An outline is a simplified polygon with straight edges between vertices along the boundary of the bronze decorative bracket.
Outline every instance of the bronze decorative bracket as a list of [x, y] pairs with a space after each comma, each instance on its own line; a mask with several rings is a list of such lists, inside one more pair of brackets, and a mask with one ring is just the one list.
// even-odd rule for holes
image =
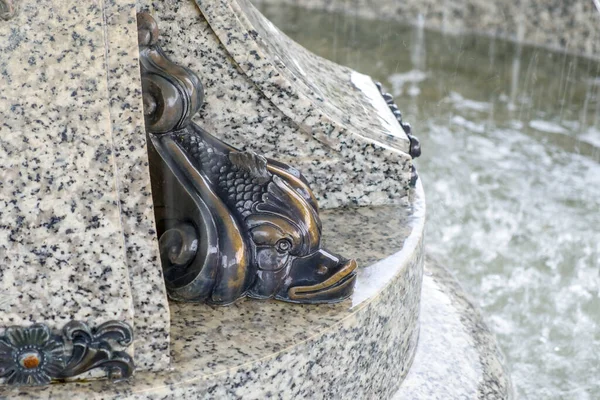
[[141, 69], [147, 131], [152, 145], [149, 151], [153, 194], [162, 263], [167, 289], [174, 300], [202, 302], [224, 305], [246, 296], [257, 299], [275, 299], [297, 303], [324, 303], [341, 301], [351, 295], [356, 279], [357, 263], [327, 252], [321, 245], [321, 224], [316, 200], [304, 177], [295, 168], [249, 151], [240, 151], [222, 142], [190, 121], [202, 105], [203, 88], [199, 78], [193, 72], [170, 61], [157, 44], [158, 26], [148, 13], [140, 13], [138, 19]]

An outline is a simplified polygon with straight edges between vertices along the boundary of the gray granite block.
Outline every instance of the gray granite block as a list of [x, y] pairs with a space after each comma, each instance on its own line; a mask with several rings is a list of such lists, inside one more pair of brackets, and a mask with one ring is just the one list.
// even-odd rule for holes
[[39, 321], [58, 328], [72, 318], [87, 320], [95, 324], [102, 320], [117, 319], [133, 323], [133, 312], [116, 189], [116, 172], [111, 140], [111, 123], [107, 97], [106, 44], [102, 9], [98, 3], [83, 8], [66, 2], [26, 0], [20, 2], [18, 14], [12, 20], [0, 22], [0, 75], [2, 91], [0, 95], [0, 151], [2, 183], [0, 187], [0, 255], [3, 267], [0, 271], [2, 298], [0, 325], [21, 325]]
[[323, 209], [352, 204], [363, 205], [405, 203], [412, 161], [408, 153], [408, 141], [380, 96], [360, 89], [377, 89], [367, 77], [313, 55], [286, 37], [247, 2], [198, 1], [199, 8], [192, 0], [177, 0], [165, 2], [138, 1], [138, 10], [150, 10], [161, 28], [161, 46], [176, 63], [186, 66], [200, 75], [205, 87], [205, 104], [194, 122], [224, 141], [244, 150], [249, 149], [297, 167], [307, 177]]
[[157, 255], [140, 97], [137, 61], [137, 39], [134, 4], [125, 0], [85, 4], [72, 1], [20, 0], [15, 18], [0, 22], [0, 155], [3, 162], [0, 169], [0, 257], [4, 266], [0, 270], [0, 327], [42, 322], [57, 330], [73, 319], [84, 320], [94, 327], [107, 320], [123, 320], [136, 328], [136, 357], [141, 368], [166, 367], [168, 360], [168, 310]]

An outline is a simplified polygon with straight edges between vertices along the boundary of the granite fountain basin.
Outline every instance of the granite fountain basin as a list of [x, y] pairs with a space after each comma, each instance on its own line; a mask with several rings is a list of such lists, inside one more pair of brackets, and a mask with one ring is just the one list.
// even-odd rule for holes
[[346, 398], [350, 396], [388, 398], [395, 392], [410, 369], [416, 351], [419, 334], [419, 311], [423, 265], [423, 242], [425, 206], [422, 188], [419, 184], [413, 195], [411, 205], [334, 209], [323, 212], [326, 242], [356, 257], [362, 267], [353, 297], [339, 304], [298, 306], [272, 301], [242, 300], [228, 307], [183, 303], [171, 303], [171, 368], [162, 372], [138, 372], [130, 381], [114, 383], [106, 381], [81, 381], [38, 388], [1, 388], [0, 397], [21, 396], [34, 399], [100, 398], [104, 399], [213, 398], [237, 398], [260, 399], [276, 396], [287, 398]]
[[[3, 137], [2, 155], [8, 160], [2, 171], [9, 185], [0, 186], [0, 197], [6, 204], [1, 225], [17, 229], [5, 234], [0, 250], [7, 264], [0, 287], [12, 295], [0, 303], [1, 341], [12, 340], [18, 330], [51, 347], [32, 349], [3, 342], [3, 363], [15, 371], [0, 388], [0, 397], [133, 399], [184, 398], [384, 398], [431, 394], [443, 399], [452, 394], [510, 398], [510, 380], [503, 370], [502, 357], [479, 315], [449, 274], [429, 261], [424, 279], [425, 198], [413, 162], [421, 148], [393, 101], [369, 77], [313, 55], [286, 37], [247, 1], [179, 1], [159, 3], [119, 0], [104, 7], [71, 7], [51, 1], [22, 0], [0, 28], [4, 54], [8, 54], [1, 79], [7, 88], [0, 99]], [[290, 170], [287, 177], [299, 187], [312, 186], [321, 206], [324, 245], [359, 263], [353, 296], [335, 304], [298, 304], [240, 299], [229, 306], [167, 301], [162, 277], [153, 208], [160, 208], [152, 192], [146, 139], [187, 129], [193, 116], [196, 134], [204, 129], [241, 150], [226, 150], [244, 154], [257, 165], [268, 166], [255, 152], [298, 166], [306, 174], [306, 183]], [[203, 102], [182, 101], [182, 115], [168, 131], [153, 131], [146, 117], [156, 110], [138, 74], [140, 57], [143, 83], [152, 73], [170, 84], [192, 83], [178, 93]], [[97, 364], [76, 360], [73, 374], [52, 369], [62, 362], [56, 349], [77, 353], [82, 347], [105, 358]], [[157, 30], [151, 25], [135, 25], [136, 11], [146, 11], [138, 21], [150, 22], [152, 12], [163, 28], [160, 45], [171, 60], [159, 49]], [[313, 217], [317, 210], [312, 197], [297, 191], [295, 197]], [[120, 332], [123, 351], [112, 351], [102, 338], [115, 338]], [[203, 173], [192, 162], [176, 173]], [[88, 328], [87, 324], [114, 329], [109, 336]], [[14, 294], [18, 287], [32, 294], [28, 300]], [[17, 172], [31, 163], [35, 175]], [[63, 337], [46, 333], [64, 326]], [[110, 363], [126, 364], [118, 375]], [[162, 64], [143, 64], [155, 56]], [[465, 385], [451, 384], [461, 374]], [[40, 98], [54, 107], [37, 105]], [[431, 354], [445, 349], [436, 361]], [[28, 27], [44, 26], [38, 33]], [[185, 79], [168, 81], [175, 74]]]

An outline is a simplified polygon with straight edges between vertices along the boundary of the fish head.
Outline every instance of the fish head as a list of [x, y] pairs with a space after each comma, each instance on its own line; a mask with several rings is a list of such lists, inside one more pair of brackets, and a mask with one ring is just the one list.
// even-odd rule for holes
[[246, 226], [248, 227], [254, 250], [254, 259], [257, 269], [257, 277], [249, 295], [262, 298], [274, 297], [280, 300], [299, 303], [322, 303], [339, 301], [349, 296], [352, 292], [356, 276], [357, 266], [355, 260], [348, 260], [335, 255], [322, 248], [321, 243], [321, 222], [314, 206], [304, 197], [282, 179], [275, 175], [262, 202], [255, 207], [255, 212], [246, 218]]

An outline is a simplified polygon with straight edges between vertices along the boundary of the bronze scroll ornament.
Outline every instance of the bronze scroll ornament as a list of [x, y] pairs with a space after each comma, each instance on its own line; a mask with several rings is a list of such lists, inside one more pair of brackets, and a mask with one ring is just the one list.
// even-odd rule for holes
[[53, 333], [45, 324], [35, 324], [28, 327], [16, 326], [8, 327], [0, 337], [0, 378], [8, 385], [30, 385], [34, 386], [45, 385], [53, 381], [74, 377], [97, 368], [104, 369], [110, 379], [117, 380], [129, 378], [135, 369], [133, 360], [126, 352], [115, 350], [114, 346], [128, 347], [133, 341], [133, 332], [130, 326], [125, 323], [117, 321], [109, 321], [96, 328], [91, 328], [83, 322], [71, 321], [63, 329], [62, 334]]

